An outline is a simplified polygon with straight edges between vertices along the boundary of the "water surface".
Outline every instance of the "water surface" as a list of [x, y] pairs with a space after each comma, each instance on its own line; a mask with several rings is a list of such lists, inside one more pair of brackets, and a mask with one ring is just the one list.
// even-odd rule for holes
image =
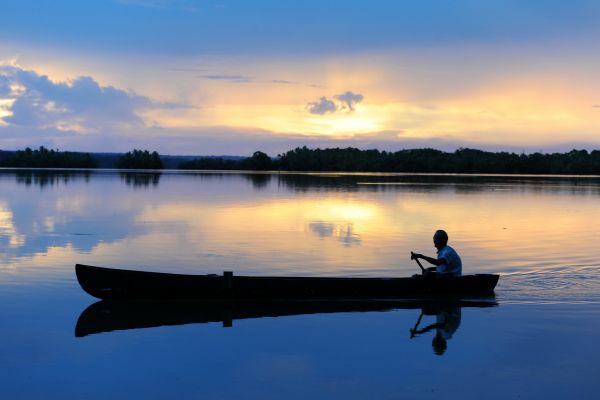
[[[593, 344], [600, 329], [600, 267], [595, 246], [600, 234], [594, 223], [600, 218], [600, 178], [560, 177], [363, 174], [262, 174], [167, 172], [157, 173], [11, 171], [0, 172], [0, 327], [3, 333], [0, 355], [2, 398], [91, 398], [166, 398], [178, 395], [188, 398], [333, 398], [435, 398], [441, 395], [465, 398], [559, 398], [566, 397], [593, 398], [600, 388], [593, 378], [600, 371], [594, 363], [600, 353]], [[409, 259], [410, 250], [433, 255], [432, 233], [441, 227], [449, 232], [450, 242], [462, 256], [464, 273], [501, 273], [494, 307], [461, 307], [451, 310], [391, 307], [385, 310], [234, 319], [230, 328], [223, 328], [223, 321], [172, 325], [151, 314], [161, 327], [120, 330], [74, 337], [79, 314], [96, 301], [78, 288], [73, 269], [75, 263], [169, 272], [250, 274], [254, 275], [407, 276], [419, 271]], [[442, 330], [433, 328], [411, 339], [410, 331], [423, 310], [421, 329], [459, 311], [458, 328]], [[446, 335], [446, 349], [438, 356], [432, 343], [436, 335]]]

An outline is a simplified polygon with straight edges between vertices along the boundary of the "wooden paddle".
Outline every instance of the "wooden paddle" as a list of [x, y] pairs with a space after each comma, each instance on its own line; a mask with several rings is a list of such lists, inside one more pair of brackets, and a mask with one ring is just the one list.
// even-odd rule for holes
[[425, 270], [418, 259], [419, 258], [414, 257], [415, 253], [411, 251], [411, 259], [414, 259], [416, 261], [422, 272], [422, 274], [425, 274]]

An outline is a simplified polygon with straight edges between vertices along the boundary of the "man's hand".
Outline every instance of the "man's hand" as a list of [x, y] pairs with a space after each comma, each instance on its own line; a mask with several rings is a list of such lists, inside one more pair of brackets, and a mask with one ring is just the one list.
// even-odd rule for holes
[[411, 260], [415, 260], [419, 258], [423, 258], [423, 255], [419, 253], [415, 253], [411, 251]]

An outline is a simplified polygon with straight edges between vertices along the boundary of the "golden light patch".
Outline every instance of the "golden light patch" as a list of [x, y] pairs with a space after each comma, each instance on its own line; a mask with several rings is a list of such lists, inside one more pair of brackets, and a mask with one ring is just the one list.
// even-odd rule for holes
[[13, 215], [11, 211], [4, 205], [0, 204], [0, 236], [8, 236], [9, 240], [9, 247], [13, 248], [17, 248], [21, 246], [25, 243], [25, 236], [18, 234], [18, 233], [13, 223]]
[[7, 117], [9, 117], [13, 115], [11, 108], [15, 101], [15, 99], [0, 99], [0, 126], [4, 126], [8, 125], [3, 119]]

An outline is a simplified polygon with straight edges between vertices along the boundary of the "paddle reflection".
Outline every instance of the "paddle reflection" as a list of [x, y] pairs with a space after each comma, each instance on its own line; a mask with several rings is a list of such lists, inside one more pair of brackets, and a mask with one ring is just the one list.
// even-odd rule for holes
[[[296, 300], [260, 301], [256, 300], [234, 301], [125, 301], [103, 300], [92, 304], [81, 313], [75, 328], [75, 336], [80, 337], [100, 333], [113, 331], [200, 323], [221, 322], [225, 328], [233, 326], [233, 321], [243, 319], [329, 313], [364, 312], [389, 311], [403, 309], [421, 309], [421, 314], [415, 328], [411, 329], [411, 338], [434, 329], [446, 332], [444, 338], [449, 339], [460, 323], [460, 311], [462, 307], [493, 307], [499, 305], [492, 296], [484, 299], [452, 300], [338, 300], [332, 301], [308, 300]], [[418, 325], [424, 315], [434, 315], [438, 316], [437, 327], [418, 329]], [[458, 320], [452, 318], [458, 314]]]

